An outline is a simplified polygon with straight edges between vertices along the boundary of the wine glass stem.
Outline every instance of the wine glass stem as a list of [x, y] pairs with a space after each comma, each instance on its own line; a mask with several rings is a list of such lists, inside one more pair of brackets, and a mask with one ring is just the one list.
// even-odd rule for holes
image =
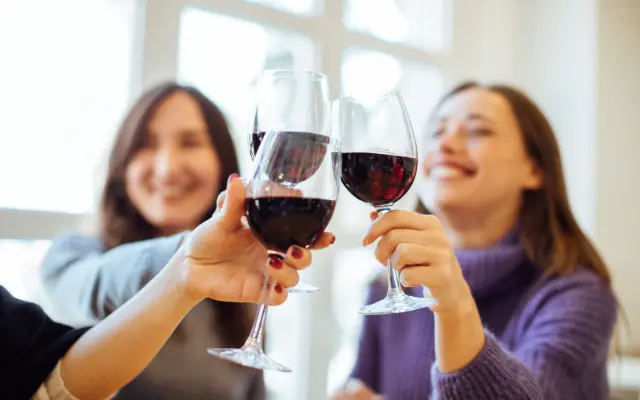
[[[263, 338], [264, 326], [266, 319], [268, 308], [268, 304], [273, 283], [273, 279], [269, 276], [268, 263], [267, 263], [266, 268], [265, 283], [261, 295], [260, 303], [250, 334], [243, 347], [250, 347], [262, 351], [263, 347]], [[269, 251], [269, 257], [277, 257], [282, 258], [282, 255], [276, 252]]]
[[[395, 295], [403, 294], [402, 288], [400, 284], [399, 273], [393, 268], [390, 259], [387, 263], [388, 267], [388, 296]], [[388, 208], [377, 208], [376, 210], [380, 216], [385, 214], [391, 210]]]

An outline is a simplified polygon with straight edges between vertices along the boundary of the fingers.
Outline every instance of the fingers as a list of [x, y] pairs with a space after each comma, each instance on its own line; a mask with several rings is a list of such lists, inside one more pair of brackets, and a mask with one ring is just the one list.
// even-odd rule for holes
[[286, 262], [278, 257], [270, 256], [268, 260], [269, 271], [269, 275], [277, 282], [284, 286], [284, 288], [288, 288], [297, 285], [299, 278], [298, 272], [296, 268], [284, 263]]
[[[446, 237], [440, 231], [432, 230], [422, 230], [394, 229], [383, 235], [376, 247], [375, 254], [376, 258], [382, 263], [386, 265], [388, 260], [395, 255], [400, 255], [397, 250], [398, 247], [407, 244], [419, 245], [417, 247], [426, 247], [436, 250], [440, 249], [444, 252], [449, 251], [450, 246]], [[423, 257], [423, 253], [419, 252], [412, 255], [410, 250], [405, 249], [402, 253], [402, 257], [409, 256], [415, 262], [410, 262], [404, 263], [404, 265], [419, 264], [426, 264], [419, 257]]]
[[[241, 228], [241, 219], [244, 214], [245, 206], [244, 202], [246, 195], [246, 191], [243, 183], [236, 173], [229, 177], [226, 194], [223, 196], [222, 207], [219, 223], [226, 229], [232, 231]], [[220, 200], [221, 195], [217, 198]]]
[[375, 256], [381, 263], [386, 264], [389, 259], [395, 251], [397, 246], [404, 243], [423, 244], [428, 243], [429, 233], [425, 231], [402, 229], [397, 229], [389, 232], [381, 238], [376, 247]]
[[311, 249], [316, 250], [324, 249], [324, 248], [328, 247], [334, 243], [336, 239], [335, 235], [332, 235], [334, 234], [328, 232], [324, 232], [322, 236], [311, 246]]
[[[390, 231], [394, 229], [425, 230], [442, 229], [440, 223], [437, 218], [431, 215], [422, 215], [411, 211], [393, 210], [375, 219], [363, 240], [363, 245], [367, 245], [373, 242]], [[372, 214], [372, 218], [376, 215]]]
[[284, 303], [288, 297], [288, 293], [279, 281], [271, 286], [269, 301], [269, 306], [276, 306], [280, 305]]
[[408, 266], [402, 269], [399, 275], [402, 284], [408, 287], [412, 287], [421, 285], [427, 287], [431, 290], [438, 290], [446, 286], [451, 280], [451, 270], [447, 268], [436, 268], [429, 266], [419, 265], [421, 266]]
[[288, 249], [284, 262], [289, 266], [297, 270], [301, 270], [307, 268], [311, 264], [312, 258], [310, 250], [297, 246], [293, 246]]

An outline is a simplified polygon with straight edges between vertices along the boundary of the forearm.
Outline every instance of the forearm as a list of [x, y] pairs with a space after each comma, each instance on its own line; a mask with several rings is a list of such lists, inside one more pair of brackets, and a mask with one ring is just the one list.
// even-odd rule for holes
[[449, 373], [457, 371], [469, 364], [479, 354], [483, 347], [485, 342], [485, 335], [481, 319], [475, 304], [471, 302], [465, 309], [460, 312], [454, 313], [434, 313], [435, 327], [435, 351], [438, 369], [443, 373]]
[[102, 399], [114, 393], [133, 379], [143, 370], [157, 353], [183, 318], [200, 299], [190, 298], [181, 289], [174, 272], [183, 258], [181, 249], [171, 260], [168, 266], [154, 279], [129, 301], [89, 331], [70, 349], [61, 362], [61, 375], [68, 390], [77, 397], [83, 399]]

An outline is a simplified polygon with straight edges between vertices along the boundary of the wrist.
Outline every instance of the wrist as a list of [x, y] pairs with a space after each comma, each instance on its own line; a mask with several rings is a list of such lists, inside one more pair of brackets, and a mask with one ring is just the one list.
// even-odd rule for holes
[[[164, 270], [167, 272], [164, 278], [166, 284], [173, 288], [173, 292], [174, 300], [180, 305], [192, 308], [206, 297], [199, 293], [192, 289], [192, 285], [189, 284], [190, 280], [190, 274], [191, 264], [190, 260], [187, 256], [186, 246], [181, 245]], [[185, 239], [182, 241], [184, 245], [186, 239], [186, 234]]]

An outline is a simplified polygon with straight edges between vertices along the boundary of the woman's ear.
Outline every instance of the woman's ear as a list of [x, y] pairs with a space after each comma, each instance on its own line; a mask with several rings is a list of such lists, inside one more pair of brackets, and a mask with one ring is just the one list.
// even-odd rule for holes
[[540, 189], [544, 181], [544, 177], [541, 169], [533, 160], [529, 160], [525, 177], [523, 181], [523, 189], [528, 190], [535, 190]]

